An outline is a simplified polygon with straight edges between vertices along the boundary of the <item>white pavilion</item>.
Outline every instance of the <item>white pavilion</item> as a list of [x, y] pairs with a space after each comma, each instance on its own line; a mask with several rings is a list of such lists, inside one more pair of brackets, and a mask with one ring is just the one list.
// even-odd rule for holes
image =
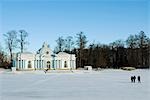
[[59, 52], [58, 54], [54, 54], [47, 44], [44, 41], [43, 47], [38, 50], [36, 54], [29, 52], [18, 53], [14, 54], [13, 65], [14, 68], [15, 66], [17, 70], [33, 70], [40, 69], [38, 70], [43, 69], [76, 69], [76, 59], [75, 54], [70, 54], [63, 52]]

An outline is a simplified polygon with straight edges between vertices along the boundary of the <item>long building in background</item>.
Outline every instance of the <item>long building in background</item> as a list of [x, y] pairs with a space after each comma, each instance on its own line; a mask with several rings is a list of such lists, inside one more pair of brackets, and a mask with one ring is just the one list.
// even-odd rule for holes
[[76, 59], [75, 54], [70, 54], [63, 52], [59, 52], [58, 54], [54, 54], [47, 44], [44, 41], [43, 47], [38, 50], [36, 54], [30, 52], [18, 53], [14, 54], [13, 64], [13, 68], [14, 67], [18, 70], [30, 70], [35, 69], [33, 70], [40, 69], [55, 69], [53, 70], [58, 69], [76, 69]]

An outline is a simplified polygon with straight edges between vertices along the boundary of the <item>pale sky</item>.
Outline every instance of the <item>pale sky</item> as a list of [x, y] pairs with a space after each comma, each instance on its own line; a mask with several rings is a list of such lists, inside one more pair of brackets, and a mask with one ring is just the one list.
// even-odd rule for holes
[[29, 34], [28, 40], [30, 44], [27, 48], [28, 51], [36, 52], [42, 45], [44, 41], [48, 43], [52, 49], [56, 46], [56, 39], [60, 36], [65, 37], [69, 35], [73, 36], [81, 31], [83, 31], [87, 37], [89, 43], [92, 43], [93, 41], [107, 44], [116, 40], [121, 39], [125, 40], [130, 34], [138, 34], [141, 30], [145, 32], [150, 37], [150, 19], [149, 21], [150, 16], [149, 11], [150, 13], [150, 6], [149, 0], [0, 0], [0, 43], [4, 48], [4, 43], [3, 34], [11, 30], [18, 30], [22, 29], [26, 30]]

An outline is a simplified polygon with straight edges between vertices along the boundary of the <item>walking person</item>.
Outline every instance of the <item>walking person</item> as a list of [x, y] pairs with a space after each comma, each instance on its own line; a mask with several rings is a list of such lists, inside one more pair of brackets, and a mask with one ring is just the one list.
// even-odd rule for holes
[[131, 83], [133, 83], [133, 76], [131, 76]]
[[142, 83], [141, 82], [140, 76], [136, 77], [138, 78], [138, 83]]
[[134, 84], [135, 83], [136, 77], [134, 75], [133, 80]]
[[45, 71], [44, 69], [45, 75], [49, 69], [47, 68]]

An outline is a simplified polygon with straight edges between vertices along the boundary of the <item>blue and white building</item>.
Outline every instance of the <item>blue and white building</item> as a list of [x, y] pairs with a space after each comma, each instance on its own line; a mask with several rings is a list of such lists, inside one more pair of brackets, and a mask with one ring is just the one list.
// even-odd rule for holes
[[51, 69], [76, 69], [76, 59], [75, 54], [70, 54], [63, 52], [59, 52], [58, 54], [54, 54], [47, 44], [45, 42], [42, 47], [42, 48], [39, 49], [36, 54], [30, 52], [18, 53], [14, 54], [13, 65], [13, 66], [17, 68], [16, 69], [20, 70], [41, 69], [48, 69], [46, 68]]

